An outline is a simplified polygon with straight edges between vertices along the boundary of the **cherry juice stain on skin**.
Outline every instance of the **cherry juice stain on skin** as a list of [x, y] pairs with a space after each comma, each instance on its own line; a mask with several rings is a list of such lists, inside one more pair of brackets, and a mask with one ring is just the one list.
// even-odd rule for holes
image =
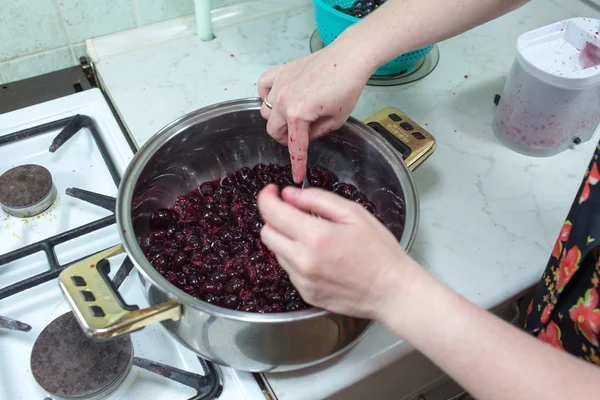
[[[178, 288], [202, 300], [218, 306], [249, 312], [269, 313], [302, 310], [310, 307], [302, 299], [277, 261], [275, 255], [260, 241], [260, 232], [264, 224], [257, 207], [257, 193], [268, 184], [276, 184], [280, 189], [294, 185], [291, 166], [257, 164], [252, 168], [244, 167], [215, 181], [205, 182], [191, 192], [178, 196], [174, 205], [169, 209], [164, 208], [154, 211], [150, 218], [152, 228], [148, 237], [142, 244], [146, 256], [157, 271]], [[353, 185], [342, 182], [329, 170], [319, 167], [308, 169], [307, 177], [311, 186], [334, 192], [361, 205], [368, 211], [378, 217], [374, 205]]]

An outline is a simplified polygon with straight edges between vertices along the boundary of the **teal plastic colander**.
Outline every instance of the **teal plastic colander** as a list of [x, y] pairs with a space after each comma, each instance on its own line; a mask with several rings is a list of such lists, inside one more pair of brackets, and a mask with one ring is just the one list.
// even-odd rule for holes
[[[353, 5], [355, 0], [313, 0], [315, 11], [315, 19], [318, 33], [323, 42], [326, 46], [330, 44], [347, 28], [361, 19], [347, 14], [332, 8], [337, 5], [343, 8], [347, 8]], [[380, 67], [375, 73], [375, 75], [392, 75], [411, 70], [414, 66], [430, 52], [433, 46], [428, 46], [411, 52], [405, 53]]]

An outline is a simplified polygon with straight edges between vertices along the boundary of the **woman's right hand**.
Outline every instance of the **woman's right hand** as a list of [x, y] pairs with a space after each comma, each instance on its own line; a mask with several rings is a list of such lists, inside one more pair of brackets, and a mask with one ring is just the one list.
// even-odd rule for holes
[[[426, 272], [403, 251], [397, 240], [384, 225], [358, 204], [335, 194], [312, 188], [303, 190], [292, 187], [285, 188], [281, 194], [275, 185], [269, 185], [260, 192], [258, 200], [259, 209], [265, 221], [261, 234], [262, 242], [276, 254], [278, 261], [287, 272], [292, 282], [307, 303], [342, 314], [385, 321], [390, 319], [389, 313], [403, 315], [402, 308], [416, 307], [410, 300], [410, 285]], [[319, 215], [327, 219], [318, 219], [308, 213]]]
[[340, 38], [324, 49], [303, 58], [265, 72], [259, 79], [259, 96], [273, 106], [271, 110], [263, 103], [260, 114], [268, 120], [267, 131], [276, 141], [289, 147], [293, 175], [295, 183], [301, 183], [306, 175], [307, 152], [310, 140], [340, 128], [352, 112], [367, 81], [377, 66], [367, 57], [356, 56], [356, 44]]

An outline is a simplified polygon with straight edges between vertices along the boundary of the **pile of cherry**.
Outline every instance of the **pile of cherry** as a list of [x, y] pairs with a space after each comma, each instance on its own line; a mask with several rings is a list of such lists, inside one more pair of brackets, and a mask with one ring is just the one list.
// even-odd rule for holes
[[[152, 230], [144, 244], [146, 257], [167, 280], [191, 295], [212, 304], [241, 311], [267, 313], [302, 310], [310, 307], [300, 296], [277, 261], [275, 255], [263, 245], [259, 236], [264, 223], [257, 208], [257, 194], [266, 184], [275, 183], [281, 188], [294, 185], [290, 166], [257, 164], [254, 168], [245, 167], [217, 181], [203, 183], [196, 189], [179, 197], [170, 209], [157, 209], [151, 216]], [[325, 168], [315, 167], [308, 171], [309, 185], [335, 192], [358, 203], [379, 218], [373, 204], [353, 185], [340, 182], [334, 174]]]
[[353, 3], [353, 5], [347, 8], [344, 8], [338, 5], [334, 6], [335, 9], [344, 13], [350, 15], [354, 16], [358, 18], [362, 18], [366, 16], [375, 10], [380, 6], [384, 4], [388, 0], [358, 0]]

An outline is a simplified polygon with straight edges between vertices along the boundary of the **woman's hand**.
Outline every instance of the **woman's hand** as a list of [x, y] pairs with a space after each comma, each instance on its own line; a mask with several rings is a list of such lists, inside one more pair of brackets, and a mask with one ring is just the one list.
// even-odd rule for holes
[[285, 65], [269, 70], [260, 77], [258, 88], [260, 97], [272, 106], [270, 110], [265, 103], [261, 109], [262, 116], [268, 120], [267, 131], [275, 140], [289, 148], [294, 181], [300, 184], [306, 175], [307, 152], [309, 141], [337, 129], [343, 125], [354, 108], [368, 79], [376, 67], [367, 59], [356, 56], [351, 46], [341, 39], [320, 51]]
[[[374, 319], [385, 319], [384, 312], [391, 307], [397, 308], [396, 302], [408, 288], [415, 272], [422, 269], [402, 249], [393, 235], [378, 220], [357, 204], [332, 193], [317, 189], [302, 190], [292, 187], [285, 188], [280, 199], [277, 187], [271, 184], [259, 194], [258, 205], [265, 222], [261, 235], [262, 241], [272, 250], [305, 301], [311, 304], [341, 314]], [[319, 219], [307, 213], [313, 213], [327, 219]]]

